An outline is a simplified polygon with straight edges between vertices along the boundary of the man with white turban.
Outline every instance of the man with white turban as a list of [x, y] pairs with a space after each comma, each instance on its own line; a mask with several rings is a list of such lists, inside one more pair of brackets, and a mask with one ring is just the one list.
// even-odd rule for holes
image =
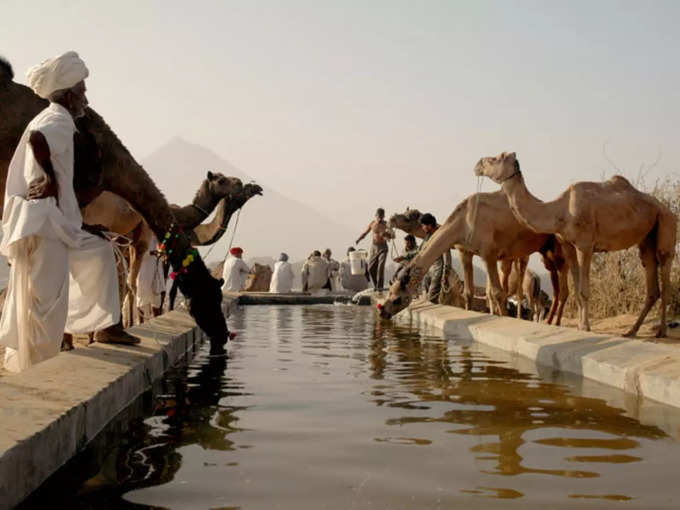
[[31, 68], [27, 75], [28, 85], [40, 96], [49, 100], [51, 104], [30, 122], [20, 140], [8, 169], [2, 224], [3, 237], [0, 246], [0, 253], [8, 257], [11, 266], [7, 297], [0, 322], [0, 344], [6, 346], [4, 368], [16, 372], [56, 355], [59, 351], [64, 333], [86, 333], [97, 330], [95, 340], [134, 343], [140, 341], [123, 332], [119, 324], [120, 312], [116, 267], [111, 243], [85, 230], [73, 185], [74, 134], [76, 130], [74, 119], [83, 115], [87, 105], [85, 79], [89, 73], [84, 63], [75, 52], [68, 52]]

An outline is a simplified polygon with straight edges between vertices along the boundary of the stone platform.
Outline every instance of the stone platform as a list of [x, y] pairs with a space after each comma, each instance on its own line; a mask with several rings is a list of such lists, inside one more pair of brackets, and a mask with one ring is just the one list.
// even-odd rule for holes
[[13, 508], [97, 436], [114, 418], [151, 387], [152, 382], [162, 376], [166, 370], [186, 355], [191, 355], [203, 340], [203, 334], [187, 314], [174, 311], [128, 330], [142, 339], [140, 344], [132, 346], [97, 344], [62, 353], [19, 374], [5, 374], [0, 380], [0, 509]]
[[533, 360], [540, 365], [550, 367], [555, 370], [576, 374], [623, 390], [639, 399], [646, 398], [671, 406], [680, 407], [680, 344], [660, 343], [580, 331], [576, 329], [552, 326], [528, 321], [473, 312], [450, 306], [434, 305], [428, 302], [417, 302], [395, 316], [394, 320], [411, 323], [418, 326], [430, 326], [442, 330], [445, 334], [472, 340]]

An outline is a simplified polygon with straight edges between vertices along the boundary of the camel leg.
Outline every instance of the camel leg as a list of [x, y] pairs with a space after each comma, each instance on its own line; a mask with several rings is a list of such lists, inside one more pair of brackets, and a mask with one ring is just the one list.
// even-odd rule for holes
[[561, 320], [563, 313], [565, 305], [569, 296], [569, 290], [568, 279], [569, 267], [565, 262], [559, 270], [558, 277], [558, 291], [559, 301], [555, 325], [559, 326], [561, 324]]
[[670, 298], [671, 287], [670, 286], [670, 277], [673, 258], [672, 256], [663, 257], [662, 255], [659, 265], [661, 276], [661, 323], [659, 329], [656, 334], [657, 338], [665, 337], [667, 333], [666, 314], [666, 308]]
[[[642, 265], [645, 271], [647, 294], [647, 298], [645, 304], [636, 321], [629, 331], [623, 335], [629, 337], [635, 336], [649, 311], [653, 307], [660, 295], [658, 280], [658, 266], [656, 256], [654, 239], [649, 235], [639, 246], [639, 253]], [[665, 325], [665, 315], [662, 322], [662, 329]], [[662, 299], [662, 302], [666, 301]]]
[[516, 318], [521, 319], [522, 317], [523, 287], [524, 277], [528, 263], [528, 258], [525, 257], [515, 260], [515, 264], [517, 269], [517, 276], [518, 280], [516, 296], [518, 301]]
[[577, 248], [576, 252], [578, 264], [579, 276], [579, 288], [578, 293], [581, 304], [581, 311], [579, 319], [579, 329], [586, 331], [590, 331], [589, 316], [589, 276], [593, 250], [592, 245], [585, 248]]
[[[567, 266], [571, 275], [574, 288], [576, 294], [578, 313], [580, 318], [582, 305], [581, 301], [579, 297], [580, 293], [580, 275], [578, 262], [574, 246], [565, 242], [562, 246]], [[560, 290], [562, 291], [563, 287], [561, 285]], [[566, 287], [567, 283], [563, 286]]]
[[459, 250], [459, 256], [463, 270], [464, 284], [464, 290], [465, 310], [472, 310], [474, 293], [474, 273], [472, 260], [473, 256], [470, 252]]
[[558, 304], [560, 297], [560, 288], [561, 284], [559, 278], [558, 272], [553, 264], [549, 262], [544, 259], [544, 265], [549, 270], [551, 282], [553, 293], [553, 298], [546, 323], [551, 324], [557, 310]]
[[490, 287], [490, 291], [489, 293], [494, 304], [498, 311], [499, 315], [506, 316], [507, 314], [507, 310], [505, 306], [505, 294], [501, 286], [497, 264], [497, 259], [489, 257], [485, 259]]

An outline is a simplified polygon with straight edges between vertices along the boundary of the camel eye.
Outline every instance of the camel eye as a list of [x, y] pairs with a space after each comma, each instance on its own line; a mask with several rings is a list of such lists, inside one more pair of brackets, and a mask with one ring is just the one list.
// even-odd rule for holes
[[400, 305], [402, 301], [402, 297], [400, 296], [393, 300], [393, 305]]

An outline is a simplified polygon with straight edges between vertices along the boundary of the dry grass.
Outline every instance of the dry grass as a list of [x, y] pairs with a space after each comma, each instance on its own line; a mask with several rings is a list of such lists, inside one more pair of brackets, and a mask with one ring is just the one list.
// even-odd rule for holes
[[[590, 317], [594, 320], [628, 314], [637, 315], [642, 307], [646, 296], [646, 288], [645, 277], [636, 246], [619, 252], [599, 253], [593, 256], [590, 279]], [[680, 180], [667, 178], [650, 188], [639, 184], [635, 187], [651, 194], [671, 208], [674, 214], [680, 218]], [[680, 267], [677, 254], [671, 270], [671, 292], [668, 313], [672, 316], [680, 315]], [[570, 277], [570, 297], [565, 310], [565, 315], [575, 317], [577, 307], [573, 285]], [[649, 317], [658, 317], [660, 301], [650, 312]]]

